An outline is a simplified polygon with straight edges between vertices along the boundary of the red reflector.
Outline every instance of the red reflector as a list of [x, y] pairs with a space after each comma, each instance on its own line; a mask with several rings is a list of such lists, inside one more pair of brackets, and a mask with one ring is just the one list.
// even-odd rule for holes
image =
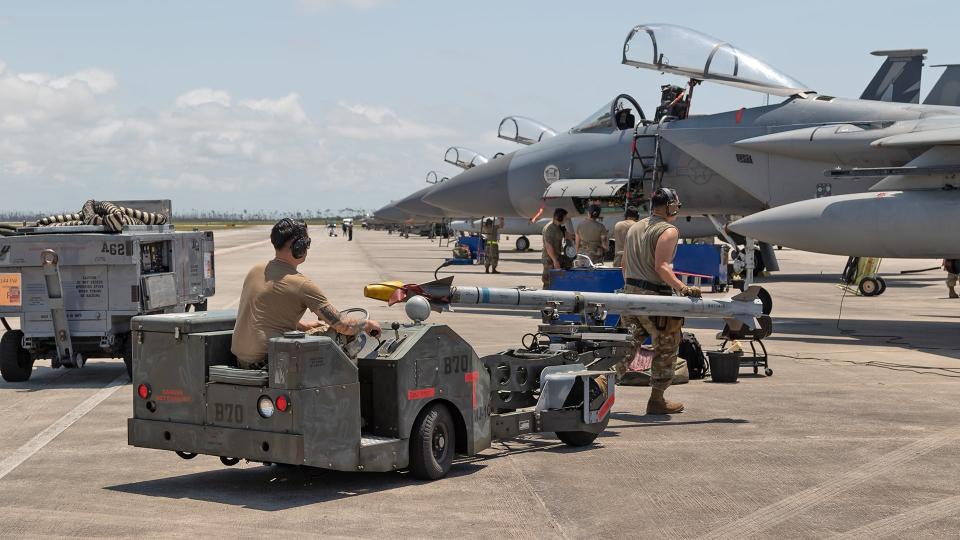
[[145, 384], [140, 384], [137, 390], [138, 396], [142, 399], [147, 399], [151, 395], [151, 391], [149, 386]]
[[282, 395], [277, 397], [275, 401], [275, 405], [277, 410], [281, 412], [287, 412], [289, 405], [288, 397]]

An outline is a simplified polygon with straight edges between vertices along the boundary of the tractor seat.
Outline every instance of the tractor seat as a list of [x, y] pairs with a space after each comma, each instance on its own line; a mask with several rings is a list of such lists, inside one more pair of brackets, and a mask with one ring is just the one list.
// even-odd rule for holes
[[213, 383], [218, 383], [248, 386], [267, 387], [269, 382], [269, 375], [267, 369], [247, 369], [227, 366], [225, 365], [214, 365], [209, 367], [209, 381]]

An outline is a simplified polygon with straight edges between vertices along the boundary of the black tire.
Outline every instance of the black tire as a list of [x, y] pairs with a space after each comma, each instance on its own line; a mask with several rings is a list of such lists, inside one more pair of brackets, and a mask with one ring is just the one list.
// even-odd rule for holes
[[220, 460], [225, 466], [229, 466], [231, 467], [239, 463], [240, 459], [236, 458], [220, 456]]
[[132, 342], [131, 335], [127, 334], [125, 337], [125, 342], [123, 346], [122, 358], [125, 365], [126, 370], [129, 380], [132, 381], [132, 364], [133, 360], [132, 353]]
[[521, 236], [516, 239], [515, 244], [516, 250], [522, 252], [526, 251], [530, 248], [530, 243], [529, 239], [525, 236]]
[[556, 432], [557, 438], [568, 446], [577, 447], [582, 447], [591, 445], [607, 425], [608, 418], [605, 418], [602, 422], [602, 429], [597, 433], [577, 431]]
[[182, 451], [175, 451], [176, 454], [181, 458], [185, 460], [189, 460], [194, 458], [198, 455], [195, 453], [188, 452]]
[[765, 371], [765, 375], [768, 376], [768, 377], [773, 375], [773, 370], [770, 368], [766, 368]]
[[455, 445], [456, 435], [454, 423], [446, 406], [439, 403], [433, 403], [425, 408], [418, 417], [413, 427], [410, 440], [410, 470], [415, 477], [425, 480], [434, 480], [444, 477], [448, 472], [452, 464], [455, 452]]
[[6, 382], [24, 382], [30, 379], [34, 362], [29, 352], [21, 346], [24, 333], [20, 330], [13, 330], [4, 333], [0, 339], [0, 374]]
[[866, 277], [861, 279], [858, 285], [858, 291], [863, 296], [871, 297], [877, 295], [880, 289], [880, 285], [877, 279], [870, 277]]
[[876, 279], [879, 285], [879, 288], [876, 294], [877, 296], [882, 295], [885, 291], [887, 286], [884, 278], [877, 276]]

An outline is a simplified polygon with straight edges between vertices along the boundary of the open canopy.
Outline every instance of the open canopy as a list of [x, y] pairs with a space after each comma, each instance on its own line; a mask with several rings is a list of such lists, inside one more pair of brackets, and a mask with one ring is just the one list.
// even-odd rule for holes
[[685, 27], [668, 24], [645, 24], [634, 27], [624, 42], [622, 64], [679, 75], [700, 80], [705, 80], [775, 95], [787, 96], [813, 91], [807, 86], [764, 62], [724, 41]]

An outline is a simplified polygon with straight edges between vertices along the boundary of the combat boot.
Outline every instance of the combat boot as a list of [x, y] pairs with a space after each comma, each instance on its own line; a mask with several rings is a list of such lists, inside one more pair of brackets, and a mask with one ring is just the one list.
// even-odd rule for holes
[[665, 399], [662, 390], [653, 389], [647, 405], [646, 415], [666, 415], [679, 413], [684, 410], [684, 404], [677, 402], [672, 402]]
[[960, 298], [960, 296], [956, 291], [955, 287], [948, 287], [949, 293], [949, 298], [954, 299]]

